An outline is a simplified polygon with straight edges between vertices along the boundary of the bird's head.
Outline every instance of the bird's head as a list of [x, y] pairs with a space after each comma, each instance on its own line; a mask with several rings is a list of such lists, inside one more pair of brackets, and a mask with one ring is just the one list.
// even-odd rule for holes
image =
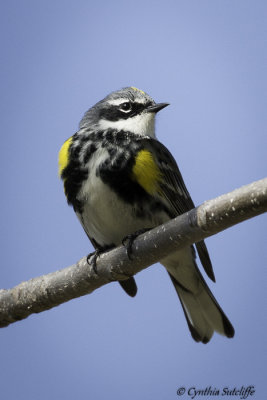
[[111, 93], [102, 100], [97, 103], [86, 112], [80, 123], [80, 129], [85, 128], [96, 128], [100, 130], [115, 129], [119, 131], [126, 131], [140, 135], [148, 135], [154, 138], [155, 134], [155, 117], [156, 113], [168, 105], [168, 103], [157, 103], [146, 93], [134, 87], [128, 87]]

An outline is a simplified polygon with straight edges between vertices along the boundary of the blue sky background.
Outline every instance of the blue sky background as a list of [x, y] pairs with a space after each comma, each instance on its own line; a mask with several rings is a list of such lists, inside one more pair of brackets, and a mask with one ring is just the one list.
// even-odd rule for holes
[[[233, 0], [167, 1], [62, 1], [9, 0], [1, 2], [0, 14], [1, 66], [1, 146], [0, 169], [1, 256], [0, 287], [8, 288], [28, 279], [71, 265], [91, 251], [91, 247], [71, 208], [67, 206], [57, 172], [57, 153], [63, 141], [74, 133], [84, 112], [111, 91], [130, 85], [146, 90], [156, 101], [172, 103], [158, 115], [157, 128], [158, 138], [170, 149], [177, 160], [192, 197], [197, 204], [266, 176], [266, 93], [267, 3], [263, 1]], [[159, 264], [137, 275], [138, 294], [135, 299], [127, 297], [116, 282], [102, 288], [94, 293], [0, 330], [0, 381], [1, 399], [59, 399], [177, 399], [176, 390], [181, 386], [201, 389], [210, 386], [219, 389], [255, 385], [256, 392], [252, 399], [262, 400], [266, 395], [266, 269], [267, 265], [266, 226], [267, 219], [264, 215], [234, 227], [207, 240], [217, 280], [216, 285], [209, 281], [212, 290], [236, 329], [236, 336], [232, 341], [216, 334], [208, 345], [197, 344], [191, 338], [176, 294], [164, 269]]]

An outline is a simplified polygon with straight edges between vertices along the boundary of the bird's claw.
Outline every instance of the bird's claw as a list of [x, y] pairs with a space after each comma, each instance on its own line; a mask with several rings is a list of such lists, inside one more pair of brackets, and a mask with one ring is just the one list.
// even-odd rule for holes
[[122, 240], [122, 245], [126, 248], [126, 252], [129, 259], [132, 260], [132, 252], [133, 254], [132, 248], [134, 240], [141, 234], [146, 232], [150, 230], [152, 228], [143, 228], [131, 234], [126, 235]]
[[113, 243], [112, 245], [103, 246], [103, 247], [96, 248], [95, 252], [89, 253], [87, 257], [87, 261], [88, 265], [91, 265], [95, 273], [98, 274], [97, 269], [96, 261], [99, 256], [107, 251], [112, 250], [110, 249], [114, 248], [114, 247]]
[[89, 253], [87, 256], [87, 261], [88, 265], [91, 265], [95, 273], [97, 274], [97, 268], [96, 261], [98, 257], [101, 254], [101, 250], [97, 249], [96, 248], [95, 252]]

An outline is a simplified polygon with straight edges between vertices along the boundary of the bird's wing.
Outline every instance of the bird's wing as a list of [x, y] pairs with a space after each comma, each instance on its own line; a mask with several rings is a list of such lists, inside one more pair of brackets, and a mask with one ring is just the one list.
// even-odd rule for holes
[[[171, 215], [173, 218], [190, 210], [195, 207], [191, 197], [186, 187], [180, 171], [174, 158], [166, 147], [156, 139], [144, 137], [146, 138], [140, 140], [144, 149], [149, 151], [153, 156], [159, 170], [157, 175], [158, 183], [158, 189], [157, 194], [167, 202], [171, 210]], [[205, 271], [211, 280], [215, 282], [215, 278], [210, 258], [204, 241], [199, 241], [196, 245], [199, 257]]]

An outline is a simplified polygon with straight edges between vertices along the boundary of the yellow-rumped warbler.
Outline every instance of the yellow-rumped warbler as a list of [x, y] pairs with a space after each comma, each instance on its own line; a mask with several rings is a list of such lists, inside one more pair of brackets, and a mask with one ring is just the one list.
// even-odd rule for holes
[[[72, 205], [87, 235], [98, 253], [121, 244], [124, 238], [139, 231], [157, 226], [193, 208], [194, 204], [187, 190], [175, 160], [165, 146], [155, 139], [155, 114], [169, 104], [156, 102], [146, 93], [133, 87], [127, 87], [110, 94], [87, 111], [80, 123], [78, 131], [62, 145], [59, 155], [59, 173], [64, 182], [64, 188], [68, 203]], [[234, 329], [209, 289], [196, 264], [194, 246], [189, 247], [172, 253], [161, 261], [166, 268], [178, 294], [193, 339], [207, 344], [215, 331], [230, 338], [234, 336]], [[208, 276], [215, 281], [211, 263], [205, 243], [201, 241], [195, 245], [200, 259]], [[137, 289], [134, 278], [119, 282], [129, 296], [135, 296]]]

